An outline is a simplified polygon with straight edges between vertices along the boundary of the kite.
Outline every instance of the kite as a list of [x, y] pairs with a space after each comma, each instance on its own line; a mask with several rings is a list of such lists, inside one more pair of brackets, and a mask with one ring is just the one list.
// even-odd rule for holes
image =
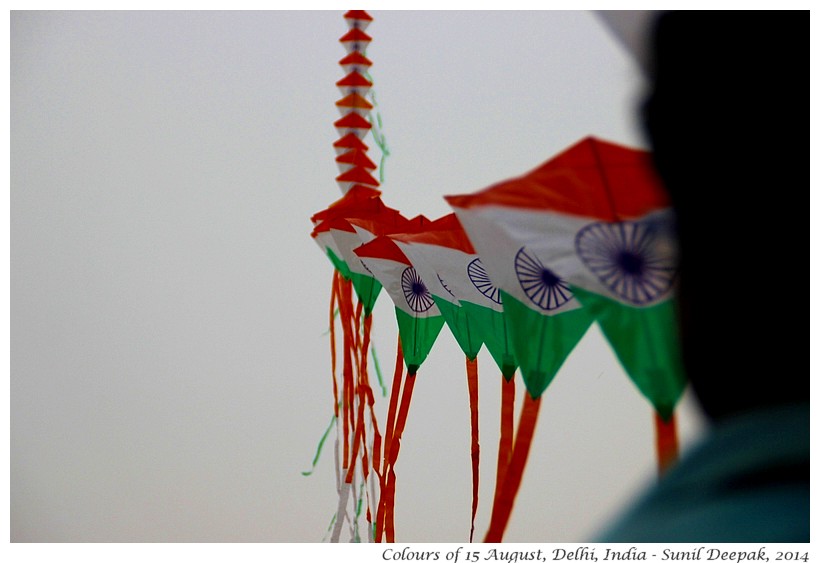
[[[677, 457], [673, 409], [685, 386], [677, 345], [676, 324], [671, 296], [677, 267], [671, 213], [665, 192], [653, 175], [648, 153], [587, 137], [525, 176], [502, 182], [474, 195], [447, 197], [487, 266], [491, 278], [499, 285], [513, 335], [515, 350], [528, 391], [535, 399], [555, 372], [549, 367], [561, 362], [594, 317], [629, 377], [654, 406], [659, 466], [661, 472]], [[494, 516], [487, 541], [500, 541], [505, 522], [496, 523]], [[536, 313], [555, 321], [550, 332], [548, 325], [538, 328]], [[572, 313], [553, 314], [564, 308]], [[533, 333], [542, 335], [533, 342]]]
[[[468, 385], [470, 392], [473, 462], [473, 523], [477, 506], [478, 468], [479, 449], [478, 442], [478, 392], [476, 356], [482, 344], [486, 346], [502, 373], [502, 402], [496, 488], [497, 496], [511, 455], [515, 390], [514, 374], [517, 367], [504, 317], [499, 290], [493, 284], [455, 214], [451, 213], [432, 223], [426, 231], [419, 233], [390, 235], [415, 265], [467, 359]], [[471, 524], [471, 541], [474, 526]]]
[[470, 325], [466, 313], [456, 296], [458, 277], [461, 271], [459, 260], [452, 261], [453, 256], [447, 256], [446, 248], [431, 242], [451, 239], [452, 228], [458, 223], [453, 214], [432, 222], [424, 231], [417, 233], [399, 233], [390, 236], [410, 260], [460, 347], [465, 354], [471, 426], [472, 505], [471, 517], [470, 542], [473, 538], [475, 517], [478, 503], [479, 469], [480, 454], [478, 416], [478, 366], [476, 357], [482, 346], [482, 341], [477, 331]]
[[[365, 97], [373, 83], [365, 76], [371, 63], [363, 53], [371, 39], [364, 31], [372, 19], [365, 11], [353, 10], [343, 14], [350, 30], [339, 39], [348, 54], [339, 61], [346, 75], [336, 83], [344, 96], [335, 103], [342, 116], [334, 124], [340, 137], [333, 145], [340, 174], [335, 178], [343, 197], [311, 218], [314, 225], [312, 235], [334, 266], [329, 316], [331, 365], [334, 403], [334, 421], [337, 429], [336, 450], [338, 505], [332, 524], [331, 542], [338, 541], [345, 520], [350, 520], [352, 540], [359, 541], [358, 520], [366, 485], [370, 484], [367, 499], [368, 536], [372, 539], [372, 508], [376, 501], [375, 486], [370, 474], [370, 464], [380, 457], [381, 436], [374, 410], [374, 396], [369, 380], [367, 363], [373, 306], [381, 288], [377, 281], [362, 268], [350, 251], [350, 240], [344, 236], [352, 231], [357, 244], [361, 244], [360, 236], [346, 218], [356, 218], [377, 225], [390, 224], [401, 219], [398, 213], [388, 209], [380, 201], [379, 183], [371, 174], [377, 167], [366, 154], [368, 149], [363, 139], [373, 129], [368, 115], [373, 106]], [[335, 317], [337, 313], [341, 323], [343, 348], [343, 363], [341, 385], [337, 379]], [[351, 495], [355, 512], [352, 518], [348, 515], [348, 503]], [[355, 483], [358, 468], [363, 478], [358, 492]], [[354, 307], [353, 298], [354, 290], [359, 301]], [[340, 432], [343, 446], [339, 453]], [[366, 408], [371, 416], [364, 416]]]
[[[365, 266], [380, 282], [394, 303], [399, 335], [396, 364], [389, 402], [384, 447], [384, 461], [381, 469], [382, 489], [376, 523], [375, 541], [381, 541], [383, 533], [387, 542], [395, 541], [393, 510], [395, 496], [396, 476], [394, 470], [416, 380], [418, 370], [429, 353], [444, 323], [444, 319], [434, 302], [429, 291], [410, 261], [393, 240], [385, 236], [380, 236], [354, 250]], [[423, 217], [418, 217], [410, 221], [409, 228], [416, 230], [423, 230], [430, 222]], [[402, 362], [406, 365], [407, 374], [402, 383]]]
[[[497, 470], [490, 525], [484, 541], [501, 542], [523, 475], [538, 416], [541, 397], [565, 361], [593, 322], [597, 322], [630, 379], [653, 406], [659, 471], [665, 470], [678, 454], [674, 410], [685, 386], [678, 350], [673, 296], [677, 270], [673, 218], [666, 195], [652, 172], [647, 153], [589, 137], [572, 146], [529, 173], [472, 194], [445, 197], [455, 212], [431, 222], [421, 215], [411, 220], [382, 202], [380, 187], [387, 150], [372, 90], [371, 62], [364, 53], [372, 38], [365, 32], [373, 17], [360, 9], [344, 13], [349, 30], [339, 39], [347, 53], [339, 62], [345, 75], [335, 83], [343, 95], [335, 104], [342, 116], [333, 123], [339, 137], [333, 144], [341, 198], [312, 216], [312, 236], [334, 267], [329, 312], [333, 418], [318, 447], [335, 425], [338, 505], [332, 524], [331, 542], [338, 542], [345, 522], [349, 522], [352, 541], [360, 541], [358, 522], [365, 504], [369, 541], [395, 541], [394, 511], [397, 461], [417, 374], [446, 322], [465, 356], [471, 421], [472, 502], [470, 536], [472, 542], [478, 503], [479, 466], [477, 354], [484, 345], [502, 372], [501, 418]], [[396, 361], [383, 436], [379, 428], [368, 368], [373, 310], [382, 288], [393, 302], [398, 328]], [[516, 432], [514, 428], [515, 372], [520, 369], [526, 391]], [[368, 156], [367, 135], [371, 135], [383, 152], [379, 166]], [[337, 374], [337, 334], [342, 344], [342, 372]], [[383, 396], [387, 393], [376, 364]]]

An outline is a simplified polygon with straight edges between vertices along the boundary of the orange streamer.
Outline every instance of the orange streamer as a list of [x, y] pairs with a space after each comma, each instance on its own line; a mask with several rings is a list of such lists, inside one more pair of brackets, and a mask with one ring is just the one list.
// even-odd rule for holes
[[512, 511], [515, 499], [519, 489], [530, 448], [537, 420], [541, 398], [533, 399], [527, 394], [524, 399], [518, 430], [516, 434], [512, 455], [504, 480], [502, 491], [494, 504], [489, 529], [484, 539], [485, 543], [496, 543], [501, 542]]
[[338, 387], [336, 377], [336, 353], [335, 330], [335, 315], [336, 303], [338, 295], [338, 282], [339, 274], [337, 270], [334, 270], [332, 282], [332, 286], [329, 315], [330, 342], [331, 364], [331, 370], [333, 386], [334, 408], [334, 415], [338, 420], [339, 412], [339, 408]]
[[384, 525], [386, 541], [391, 543], [395, 542], [394, 525], [395, 479], [394, 467], [399, 453], [402, 434], [405, 427], [416, 378], [415, 374], [408, 373], [404, 383], [401, 400], [389, 452], [389, 481], [388, 485], [389, 489], [385, 509], [385, 521]]
[[360, 445], [364, 443], [365, 439], [364, 422], [364, 401], [360, 399], [359, 403], [356, 427], [353, 438], [353, 450], [351, 458], [351, 462], [346, 475], [345, 480], [346, 483], [352, 483], [355, 467], [355, 462], [358, 456]]
[[479, 464], [480, 456], [479, 433], [478, 374], [478, 370], [477, 359], [470, 360], [466, 357], [466, 367], [470, 409], [471, 431], [471, 451], [472, 473], [472, 503], [470, 537], [470, 542], [472, 542], [475, 528], [475, 519], [478, 503], [479, 481]]
[[352, 300], [351, 289], [352, 285], [350, 281], [339, 276], [339, 298], [338, 302], [344, 338], [343, 393], [342, 405], [343, 415], [343, 434], [344, 438], [343, 451], [343, 468], [347, 469], [351, 462], [350, 454], [351, 440], [355, 425], [354, 398], [353, 361], [354, 345]]
[[679, 449], [675, 415], [673, 413], [668, 420], [664, 420], [656, 411], [654, 415], [656, 436], [656, 447], [659, 475], [663, 475], [678, 459]]
[[385, 429], [384, 450], [381, 471], [377, 465], [377, 461], [374, 457], [374, 469], [380, 477], [380, 498], [377, 512], [375, 541], [380, 543], [384, 532], [387, 502], [390, 481], [388, 473], [389, 459], [398, 404], [401, 393], [401, 380], [403, 372], [403, 356], [400, 336], [397, 343], [396, 360]]
[[410, 404], [417, 375], [408, 373], [404, 383], [400, 405], [397, 417], [390, 448], [390, 465], [393, 466], [397, 458], [403, 431], [405, 427]]
[[[386, 484], [383, 503], [379, 510], [383, 512], [382, 521], [382, 526], [384, 527], [385, 541], [391, 543], [395, 543], [394, 516], [395, 494], [395, 474], [392, 465], [386, 477]], [[376, 541], [381, 541], [380, 538]]]
[[500, 435], [496, 479], [496, 484], [493, 503], [495, 504], [503, 486], [504, 479], [512, 454], [514, 422], [515, 384], [514, 376], [509, 381], [502, 377]]

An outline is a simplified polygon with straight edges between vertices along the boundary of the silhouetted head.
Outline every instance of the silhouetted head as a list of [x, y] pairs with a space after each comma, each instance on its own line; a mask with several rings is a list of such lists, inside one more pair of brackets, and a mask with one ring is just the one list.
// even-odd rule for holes
[[807, 175], [809, 160], [809, 12], [672, 12], [659, 17], [653, 44], [654, 64], [651, 91], [644, 108], [644, 119], [658, 171], [669, 191], [677, 213], [680, 254], [679, 298], [684, 363], [693, 387], [706, 413], [713, 419], [774, 404], [809, 400], [809, 373], [803, 361], [808, 300], [804, 284], [807, 265]]

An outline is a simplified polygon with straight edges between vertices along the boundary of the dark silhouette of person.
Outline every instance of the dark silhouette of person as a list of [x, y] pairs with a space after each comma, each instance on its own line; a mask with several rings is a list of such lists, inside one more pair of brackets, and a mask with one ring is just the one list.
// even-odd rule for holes
[[658, 17], [654, 31], [649, 95], [641, 113], [658, 172], [668, 190], [676, 212], [680, 262], [677, 294], [684, 366], [693, 390], [710, 424], [705, 439], [682, 458], [636, 506], [599, 539], [614, 542], [809, 542], [809, 374], [798, 355], [803, 339], [807, 295], [797, 292], [798, 273], [805, 272], [806, 231], [803, 222], [807, 200], [797, 194], [806, 179], [809, 114], [809, 12], [732, 12], [667, 12]]

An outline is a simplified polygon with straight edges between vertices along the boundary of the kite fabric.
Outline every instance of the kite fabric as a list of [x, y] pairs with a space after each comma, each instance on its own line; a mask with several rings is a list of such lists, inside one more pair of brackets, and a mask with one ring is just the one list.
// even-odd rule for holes
[[489, 277], [482, 262], [463, 229], [455, 214], [449, 214], [432, 223], [429, 229], [421, 233], [391, 235], [411, 260], [419, 262], [418, 270], [430, 291], [435, 302], [439, 306], [465, 355], [473, 359], [483, 343], [486, 347], [506, 379], [511, 379], [517, 367], [508, 329], [504, 320], [500, 292]]
[[676, 274], [676, 256], [672, 214], [665, 191], [653, 174], [648, 153], [589, 137], [582, 140], [529, 174], [496, 185], [478, 194], [448, 198], [482, 256], [487, 253], [488, 269], [519, 303], [548, 312], [576, 302], [596, 319], [629, 377], [665, 420], [670, 417], [685, 385], [678, 348], [672, 291]]
[[[493, 284], [455, 214], [449, 214], [432, 223], [429, 229], [420, 233], [390, 235], [415, 265], [467, 359], [468, 381], [471, 391], [471, 418], [473, 442], [474, 510], [478, 503], [477, 493], [478, 473], [477, 382], [472, 382], [471, 370], [476, 369], [475, 357], [482, 344], [486, 346], [502, 373], [502, 399], [496, 487], [494, 496], [498, 496], [512, 454], [515, 390], [514, 374], [517, 366], [505, 320], [499, 290]], [[476, 386], [476, 399], [472, 401], [472, 385]]]
[[[425, 285], [410, 261], [393, 240], [386, 236], [379, 236], [370, 242], [355, 249], [355, 253], [380, 282], [394, 303], [399, 335], [399, 350], [388, 412], [384, 461], [381, 473], [384, 479], [376, 526], [376, 541], [381, 541], [383, 532], [387, 542], [395, 542], [393, 515], [396, 477], [394, 469], [414, 387], [417, 379], [417, 371], [429, 353], [445, 321]], [[429, 225], [429, 221], [423, 217], [417, 217], [408, 223], [410, 230], [421, 231]], [[408, 369], [402, 388], [399, 355]]]
[[[453, 243], [457, 234], [454, 230], [458, 225], [455, 215], [451, 214], [431, 223], [424, 231], [416, 233], [399, 233], [390, 236], [412, 263], [439, 309], [446, 323], [465, 355], [465, 362], [470, 412], [471, 436], [472, 500], [470, 542], [474, 534], [474, 525], [478, 504], [480, 450], [478, 416], [478, 363], [476, 357], [482, 345], [478, 330], [472, 326], [463, 307], [456, 296], [461, 291], [457, 286], [463, 283], [462, 277], [466, 277], [468, 263], [462, 259], [466, 256], [462, 251], [447, 246], [447, 242]], [[463, 240], [468, 244], [464, 235]]]
[[[352, 10], [343, 14], [350, 30], [339, 39], [348, 54], [338, 62], [346, 75], [336, 83], [343, 97], [335, 103], [342, 116], [334, 124], [340, 137], [333, 145], [340, 174], [335, 178], [344, 196], [312, 217], [314, 228], [311, 235], [334, 266], [329, 314], [331, 366], [334, 406], [334, 417], [337, 434], [335, 443], [338, 504], [332, 525], [331, 542], [338, 542], [345, 522], [350, 526], [351, 541], [360, 541], [359, 520], [362, 504], [366, 502], [367, 538], [373, 541], [373, 517], [378, 501], [374, 471], [381, 456], [382, 439], [374, 409], [375, 399], [369, 380], [367, 356], [370, 347], [371, 313], [382, 286], [362, 266], [351, 250], [402, 219], [399, 214], [383, 205], [380, 200], [379, 182], [371, 175], [377, 167], [367, 155], [368, 146], [363, 140], [370, 131], [369, 112], [374, 106], [364, 98], [373, 83], [365, 76], [371, 63], [363, 53], [371, 38], [363, 31], [373, 19], [365, 11]], [[337, 354], [336, 314], [342, 329], [342, 378], [337, 377], [336, 352]], [[355, 228], [352, 223], [357, 220], [370, 228]], [[354, 306], [353, 292], [358, 299]]]
[[[630, 379], [654, 407], [659, 468], [663, 470], [678, 455], [673, 412], [685, 386], [678, 348], [674, 305], [671, 299], [676, 272], [676, 257], [672, 215], [665, 192], [653, 173], [648, 153], [589, 137], [580, 141], [526, 175], [496, 184], [476, 194], [447, 197], [484, 261], [491, 278], [499, 285], [505, 310], [510, 319], [515, 351], [529, 395], [537, 399], [593, 319], [597, 321]], [[504, 527], [493, 519], [490, 539], [500, 539]]]
[[[394, 303], [405, 363], [409, 373], [415, 374], [429, 353], [444, 323], [444, 318], [433, 300], [429, 291], [411, 262], [392, 239], [386, 236], [379, 236], [370, 242], [355, 249], [354, 253], [360, 258], [364, 265], [380, 282]], [[430, 222], [423, 218], [416, 218], [411, 221], [422, 228]]]
[[[484, 345], [502, 373], [499, 447], [490, 523], [484, 541], [501, 542], [510, 517], [534, 436], [542, 395], [593, 322], [597, 322], [628, 377], [652, 405], [658, 466], [660, 473], [676, 461], [678, 448], [674, 410], [686, 384], [680, 359], [673, 295], [678, 271], [673, 212], [645, 152], [587, 136], [530, 172], [471, 194], [445, 196], [454, 212], [432, 222], [421, 215], [410, 220], [381, 201], [383, 171], [368, 154], [368, 134], [387, 155], [377, 108], [366, 50], [372, 39], [365, 31], [374, 19], [363, 9], [344, 12], [348, 30], [339, 40], [346, 52], [339, 62], [344, 76], [336, 82], [342, 96], [335, 104], [341, 116], [333, 123], [339, 137], [333, 144], [341, 197], [311, 217], [313, 238], [334, 268], [328, 314], [334, 418], [321, 440], [312, 466], [333, 428], [338, 502], [329, 529], [330, 541], [339, 542], [346, 524], [352, 541], [362, 541], [359, 520], [365, 515], [368, 542], [395, 541], [396, 464], [419, 371], [446, 323], [464, 354], [471, 430], [472, 495], [470, 536], [472, 542], [478, 505], [479, 471], [478, 353]], [[378, 422], [368, 366], [374, 306], [383, 288], [393, 303], [398, 331], [395, 366], [383, 432]], [[520, 370], [526, 391], [515, 429], [515, 372]]]
[[507, 329], [516, 362], [520, 368], [527, 393], [522, 409], [519, 425], [510, 450], [510, 431], [504, 433], [506, 465], [500, 458], [490, 526], [484, 541], [499, 542], [502, 538], [519, 488], [534, 432], [541, 395], [555, 376], [565, 360], [593, 322], [593, 318], [572, 296], [565, 282], [527, 253], [519, 240], [511, 237], [496, 224], [470, 213], [465, 213], [460, 204], [492, 191], [492, 187], [476, 195], [446, 197], [467, 233], [493, 286], [498, 290], [499, 303], [503, 308], [504, 325]]

